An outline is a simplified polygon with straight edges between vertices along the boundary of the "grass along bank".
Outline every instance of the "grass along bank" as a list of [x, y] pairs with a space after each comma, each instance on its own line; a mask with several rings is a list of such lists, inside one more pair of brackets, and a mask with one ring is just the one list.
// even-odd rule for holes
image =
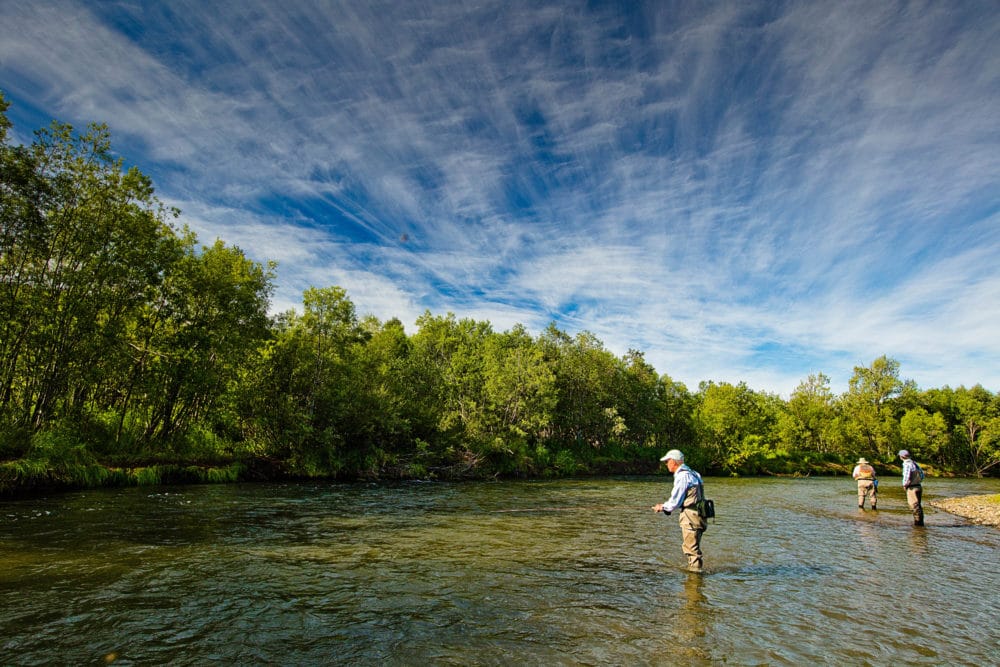
[[106, 467], [99, 464], [66, 464], [53, 467], [44, 462], [23, 460], [0, 462], [0, 497], [28, 494], [91, 488], [133, 486], [150, 486], [164, 484], [229, 483], [247, 478], [245, 466], [238, 462], [223, 466], [187, 465], [172, 464], [129, 467]]

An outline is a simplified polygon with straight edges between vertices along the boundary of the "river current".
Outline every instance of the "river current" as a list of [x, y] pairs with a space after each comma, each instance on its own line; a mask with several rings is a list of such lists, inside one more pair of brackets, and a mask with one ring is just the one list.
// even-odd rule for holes
[[706, 496], [715, 500], [717, 515], [704, 536], [705, 574], [686, 573], [676, 518], [653, 514], [649, 506], [666, 499], [672, 482], [667, 478], [517, 482], [368, 484], [295, 483], [94, 490], [0, 503], [0, 665], [68, 664], [495, 665], [775, 665], [1000, 664], [1000, 530], [974, 525], [927, 505], [933, 498], [1000, 492], [1000, 480], [928, 479], [925, 488], [926, 527], [914, 528], [897, 478], [882, 479], [878, 512], [858, 510], [854, 482], [848, 479], [706, 479]]

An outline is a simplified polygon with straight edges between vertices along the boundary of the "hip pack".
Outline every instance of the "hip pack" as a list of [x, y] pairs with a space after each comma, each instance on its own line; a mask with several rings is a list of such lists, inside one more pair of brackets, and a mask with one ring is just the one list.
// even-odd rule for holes
[[704, 519], [715, 518], [714, 500], [702, 498], [696, 502], [695, 507], [700, 517]]

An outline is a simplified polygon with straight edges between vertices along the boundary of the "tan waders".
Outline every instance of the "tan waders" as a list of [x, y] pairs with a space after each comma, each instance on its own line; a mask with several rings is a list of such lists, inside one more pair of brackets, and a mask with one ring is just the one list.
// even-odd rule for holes
[[922, 485], [911, 485], [906, 490], [908, 504], [913, 513], [914, 523], [915, 526], [924, 526], [924, 514], [922, 508]]
[[679, 520], [682, 536], [682, 549], [688, 560], [688, 570], [698, 572], [703, 571], [703, 556], [700, 545], [702, 536], [707, 526], [707, 521], [699, 515], [698, 511], [692, 507], [681, 510]]
[[873, 510], [877, 509], [877, 487], [873, 479], [858, 479], [858, 504], [859, 508], [863, 508], [865, 503], [866, 498], [870, 498], [870, 506]]

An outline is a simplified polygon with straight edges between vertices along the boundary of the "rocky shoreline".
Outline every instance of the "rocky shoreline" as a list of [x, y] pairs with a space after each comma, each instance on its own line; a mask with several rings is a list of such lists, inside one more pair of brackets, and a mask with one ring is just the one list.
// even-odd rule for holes
[[956, 515], [964, 517], [973, 523], [1000, 528], [1000, 494], [989, 494], [945, 499], [929, 502], [931, 506]]

